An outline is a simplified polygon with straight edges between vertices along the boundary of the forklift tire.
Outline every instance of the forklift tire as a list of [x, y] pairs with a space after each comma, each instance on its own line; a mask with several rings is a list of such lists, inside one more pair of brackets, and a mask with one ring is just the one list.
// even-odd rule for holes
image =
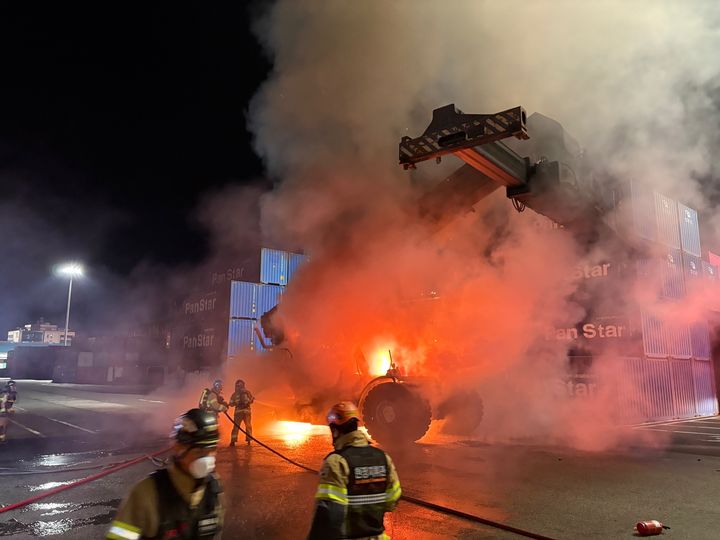
[[361, 401], [361, 413], [364, 424], [373, 439], [387, 445], [409, 443], [419, 440], [428, 430], [432, 417], [430, 405], [422, 396], [407, 385], [389, 381], [371, 387]]

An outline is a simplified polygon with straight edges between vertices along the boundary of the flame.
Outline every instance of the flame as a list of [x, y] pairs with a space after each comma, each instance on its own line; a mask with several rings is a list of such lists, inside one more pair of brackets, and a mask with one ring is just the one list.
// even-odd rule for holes
[[296, 447], [301, 445], [307, 441], [311, 436], [320, 435], [325, 435], [329, 434], [327, 426], [319, 425], [314, 425], [309, 423], [290, 421], [276, 421], [270, 428], [270, 434], [280, 439], [287, 445], [291, 447]]
[[369, 373], [373, 376], [380, 376], [385, 375], [390, 368], [392, 362], [391, 358], [390, 347], [377, 347], [371, 354], [368, 359], [368, 367]]

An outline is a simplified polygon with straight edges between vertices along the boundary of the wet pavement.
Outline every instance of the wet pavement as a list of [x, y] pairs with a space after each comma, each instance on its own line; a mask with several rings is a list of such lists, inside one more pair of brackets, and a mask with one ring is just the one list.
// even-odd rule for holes
[[[719, 428], [718, 419], [708, 419], [706, 429], [690, 429], [684, 424], [655, 424], [647, 428], [712, 435], [670, 434], [677, 438], [667, 450], [628, 447], [622, 452], [600, 454], [528, 445], [490, 445], [478, 440], [436, 436], [402, 449], [390, 449], [406, 494], [555, 538], [633, 538], [633, 524], [642, 519], [659, 519], [672, 527], [666, 537], [702, 539], [719, 537], [712, 528], [720, 519], [716, 502], [720, 495], [720, 457], [711, 428]], [[170, 418], [193, 405], [193, 397], [97, 393], [74, 387], [45, 386], [41, 383], [20, 382], [19, 409], [14, 419], [28, 429], [10, 426], [9, 442], [0, 447], [0, 476], [5, 487], [0, 493], [0, 504], [6, 505], [99, 472], [97, 467], [124, 461], [163, 447]], [[227, 448], [228, 426], [224, 426], [224, 442], [218, 453], [217, 469], [225, 487], [228, 512], [224, 538], [304, 539], [312, 516], [316, 476], [301, 470], [257, 446]], [[102, 538], [118, 504], [131, 485], [157, 467], [148, 459], [138, 465], [0, 515], [0, 537], [31, 539], [42, 537], [89, 539]], [[396, 512], [387, 518], [387, 530], [394, 539], [459, 539], [520, 538], [515, 535], [401, 502]], [[256, 434], [289, 457], [316, 469], [331, 448], [326, 428], [299, 424], [280, 425], [268, 422]], [[263, 417], [262, 410], [257, 410], [257, 424]]]

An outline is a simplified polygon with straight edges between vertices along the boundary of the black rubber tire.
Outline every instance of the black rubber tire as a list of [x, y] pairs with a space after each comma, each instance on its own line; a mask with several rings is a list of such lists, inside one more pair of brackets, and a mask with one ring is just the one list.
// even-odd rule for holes
[[418, 440], [428, 431], [432, 417], [430, 405], [422, 396], [413, 389], [404, 384], [389, 382], [372, 386], [362, 400], [362, 408], [361, 413], [363, 422], [373, 439], [383, 444], [395, 444], [410, 443]]

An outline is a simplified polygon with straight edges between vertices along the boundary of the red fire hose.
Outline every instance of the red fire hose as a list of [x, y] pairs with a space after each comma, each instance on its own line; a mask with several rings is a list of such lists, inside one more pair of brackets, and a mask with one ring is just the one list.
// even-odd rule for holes
[[151, 454], [147, 454], [112, 467], [108, 469], [66, 485], [54, 488], [32, 497], [19, 502], [8, 505], [0, 508], [0, 514], [9, 511], [26, 506], [32, 503], [71, 488], [88, 483], [121, 470], [150, 458], [150, 459], [169, 451], [173, 447], [169, 447]]
[[[121, 463], [101, 472], [62, 486], [49, 490], [30, 498], [0, 508], [0, 514], [22, 507], [64, 491], [93, 481], [139, 463], [147, 459], [151, 459], [169, 451], [172, 447], [168, 448]], [[552, 538], [511, 526], [500, 522], [496, 522], [491, 520], [409, 496], [402, 494], [401, 499], [416, 505], [424, 507], [434, 511], [454, 516], [537, 540], [553, 540]], [[317, 470], [310, 468], [287, 457], [248, 434], [225, 412], [225, 415], [237, 429], [252, 440], [284, 460], [308, 472], [318, 474]]]

